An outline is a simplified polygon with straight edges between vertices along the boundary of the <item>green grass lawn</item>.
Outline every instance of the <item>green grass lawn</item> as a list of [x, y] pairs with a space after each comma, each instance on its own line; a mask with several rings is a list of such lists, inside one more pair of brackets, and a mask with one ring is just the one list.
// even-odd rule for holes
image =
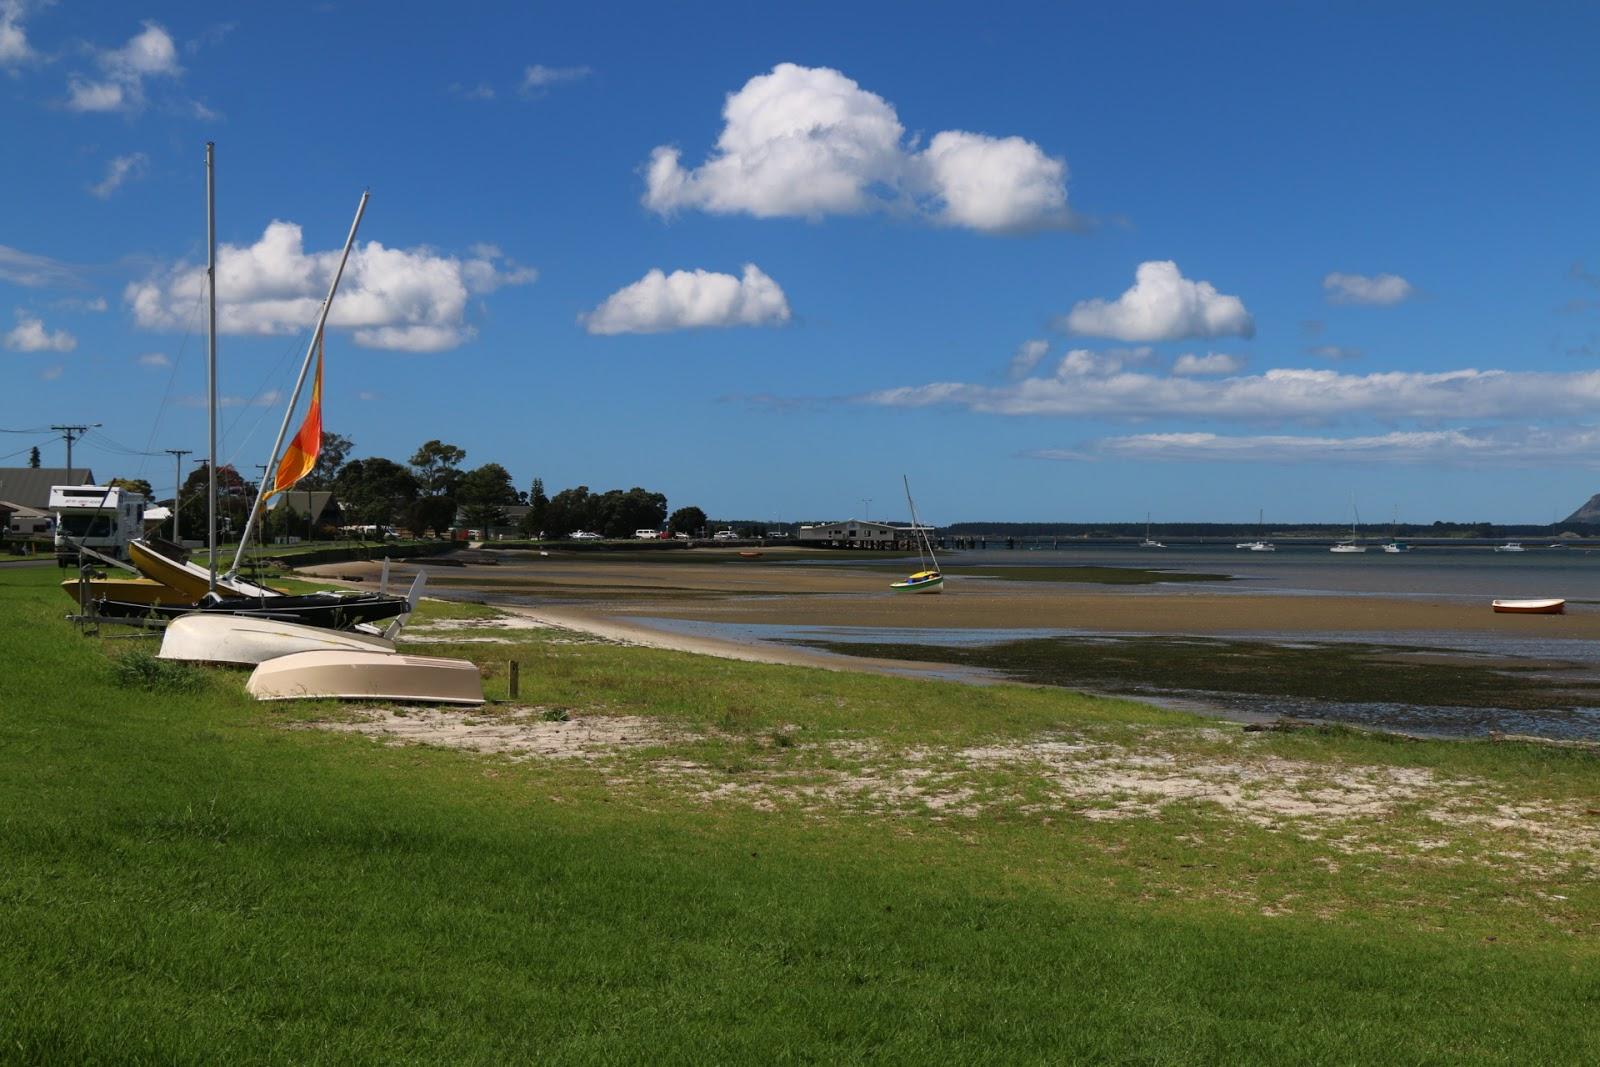
[[[960, 766], [954, 753], [1046, 738], [1128, 748], [1198, 767], [1244, 753], [1271, 766], [1322, 767], [1335, 780], [1370, 766], [1441, 776], [1503, 803], [1563, 809], [1594, 802], [1599, 764], [1586, 752], [1512, 745], [1405, 743], [1342, 732], [1258, 736], [1132, 703], [1013, 686], [980, 687], [737, 663], [517, 630], [514, 645], [465, 644], [438, 624], [489, 614], [475, 605], [428, 606], [429, 651], [481, 659], [491, 695], [504, 696], [506, 660], [522, 662], [523, 703], [580, 717], [641, 716], [666, 730], [660, 742], [600, 760], [511, 760], [298, 727], [355, 713], [332, 704], [254, 704], [236, 672], [189, 670], [154, 675], [116, 666], [150, 642], [83, 638], [60, 618], [69, 608], [52, 569], [0, 571], [0, 1059], [18, 1062], [506, 1062], [1591, 1063], [1600, 1058], [1600, 906], [1595, 869], [1562, 843], [1540, 847], [1488, 825], [1453, 830], [1446, 863], [1417, 841], [1421, 802], [1323, 836], [1240, 819], [1204, 800], [1169, 805], [1145, 818], [1094, 819], [1095, 802], [1066, 803], [1033, 764]], [[988, 799], [969, 813], [878, 793], [811, 787], [917, 772]]]

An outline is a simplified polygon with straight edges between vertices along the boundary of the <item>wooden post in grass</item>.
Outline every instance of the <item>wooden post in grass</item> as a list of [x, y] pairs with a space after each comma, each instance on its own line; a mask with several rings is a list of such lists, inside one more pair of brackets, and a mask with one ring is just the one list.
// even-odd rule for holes
[[517, 698], [519, 693], [519, 684], [520, 666], [518, 660], [509, 660], [508, 693], [509, 697], [513, 699]]

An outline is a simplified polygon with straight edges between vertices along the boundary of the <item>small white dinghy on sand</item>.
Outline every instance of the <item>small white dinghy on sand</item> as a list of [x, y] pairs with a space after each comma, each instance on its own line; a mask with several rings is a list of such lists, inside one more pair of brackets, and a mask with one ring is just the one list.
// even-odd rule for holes
[[269, 660], [254, 668], [246, 689], [259, 700], [328, 699], [403, 701], [433, 704], [481, 705], [485, 702], [479, 668], [470, 661], [390, 653], [333, 650], [301, 652]]

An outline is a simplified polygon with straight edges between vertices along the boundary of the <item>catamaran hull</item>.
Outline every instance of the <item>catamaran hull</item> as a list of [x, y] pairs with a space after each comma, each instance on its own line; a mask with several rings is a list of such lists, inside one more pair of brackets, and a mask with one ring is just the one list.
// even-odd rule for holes
[[1532, 614], [1564, 614], [1566, 600], [1562, 599], [1543, 599], [1539, 600], [1493, 600], [1493, 610], [1497, 613]]
[[480, 670], [471, 661], [376, 652], [308, 651], [269, 660], [254, 668], [246, 689], [259, 700], [326, 699], [405, 701], [435, 704], [479, 705], [484, 703]]
[[74, 578], [61, 582], [62, 591], [76, 603], [82, 603], [85, 593], [82, 586], [87, 583], [87, 599], [91, 602], [105, 599], [149, 605], [162, 604], [186, 604], [194, 600], [176, 589], [148, 578], [98, 578], [82, 579]]
[[[130, 560], [144, 576], [169, 587], [183, 594], [186, 602], [192, 603], [207, 595], [210, 589], [209, 571], [195, 563], [165, 555], [150, 543], [143, 540], [134, 540], [128, 546]], [[218, 578], [217, 587], [224, 595], [258, 597], [279, 595], [276, 591], [237, 579]]]
[[192, 662], [254, 666], [269, 660], [307, 651], [337, 651], [394, 653], [395, 643], [380, 637], [256, 617], [208, 613], [193, 613], [173, 620], [164, 632], [159, 658]]
[[182, 605], [145, 604], [107, 599], [95, 602], [96, 612], [103, 617], [135, 619], [162, 623], [195, 613], [234, 615], [274, 620], [336, 630], [341, 630], [407, 613], [412, 608], [406, 599], [374, 593], [342, 594], [314, 593], [295, 596], [275, 596], [262, 598], [224, 597], [211, 602]]

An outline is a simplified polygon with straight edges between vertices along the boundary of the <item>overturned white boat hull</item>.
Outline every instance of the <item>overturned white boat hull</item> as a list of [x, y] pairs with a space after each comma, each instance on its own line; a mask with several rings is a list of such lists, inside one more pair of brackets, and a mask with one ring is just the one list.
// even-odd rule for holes
[[284, 656], [313, 651], [336, 651], [394, 653], [396, 644], [385, 637], [351, 631], [343, 631], [258, 617], [208, 613], [196, 613], [175, 618], [166, 628], [158, 657], [164, 659], [218, 664], [255, 665]]
[[440, 704], [482, 705], [484, 701], [480, 669], [470, 661], [370, 651], [306, 651], [268, 660], [255, 667], [246, 689], [259, 700], [323, 699], [388, 700]]

